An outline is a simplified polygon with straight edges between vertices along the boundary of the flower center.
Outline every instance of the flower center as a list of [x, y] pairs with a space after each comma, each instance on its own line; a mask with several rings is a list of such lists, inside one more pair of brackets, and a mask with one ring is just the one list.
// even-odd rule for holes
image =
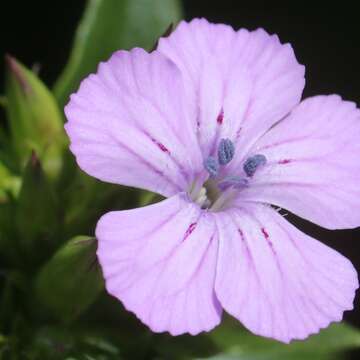
[[190, 198], [202, 208], [214, 211], [221, 211], [228, 207], [239, 191], [249, 186], [250, 181], [258, 169], [266, 164], [267, 160], [265, 156], [261, 154], [256, 154], [247, 158], [243, 164], [242, 171], [239, 171], [239, 174], [230, 175], [225, 173], [224, 169], [229, 162], [233, 159], [235, 152], [235, 147], [233, 142], [229, 139], [221, 139], [219, 145], [217, 153], [217, 157], [210, 156], [204, 160], [204, 167], [208, 174], [208, 179], [203, 183], [196, 181], [193, 183], [189, 192]]

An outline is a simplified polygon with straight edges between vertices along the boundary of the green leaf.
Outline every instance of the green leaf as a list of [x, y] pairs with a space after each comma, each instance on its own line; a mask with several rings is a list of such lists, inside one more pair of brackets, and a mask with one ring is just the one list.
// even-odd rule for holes
[[360, 331], [344, 323], [334, 324], [303, 341], [294, 341], [289, 344], [285, 344], [272, 340], [256, 336], [241, 328], [230, 320], [227, 320], [225, 324], [219, 327], [210, 333], [209, 337], [212, 339], [219, 349], [224, 349], [218, 355], [207, 358], [214, 360], [232, 360], [236, 359], [247, 360], [273, 360], [281, 359], [290, 360], [313, 359], [331, 359], [336, 355], [336, 359], [340, 359], [339, 355], [344, 351], [360, 347]]
[[10, 133], [13, 150], [13, 156], [21, 167], [25, 164], [32, 151], [36, 151], [44, 166], [45, 171], [50, 175], [54, 177], [57, 175], [61, 167], [61, 155], [65, 147], [66, 141], [61, 113], [52, 94], [33, 72], [27, 69], [14, 58], [8, 56], [6, 57], [8, 68], [6, 87], [6, 95], [7, 103], [6, 108], [9, 124]]
[[47, 256], [56, 244], [55, 241], [59, 224], [59, 219], [57, 203], [53, 190], [44, 172], [37, 156], [33, 153], [25, 169], [21, 188], [18, 199], [16, 213], [16, 222], [20, 246], [23, 250], [26, 260], [35, 263], [40, 259]]
[[52, 309], [56, 317], [65, 322], [69, 322], [73, 320], [84, 311], [92, 304], [103, 289], [103, 283], [101, 271], [96, 260], [96, 243], [95, 239], [83, 236], [79, 236], [72, 239], [59, 249], [51, 259], [45, 265], [40, 272], [36, 280], [36, 292], [39, 299], [42, 303]]
[[61, 107], [66, 103], [70, 94], [77, 89], [82, 79], [90, 73], [95, 71], [99, 62], [107, 60], [114, 51], [120, 49], [128, 49], [136, 46], [151, 49], [156, 42], [157, 38], [163, 34], [170, 24], [178, 21], [181, 17], [179, 0], [89, 0], [83, 17], [77, 30], [69, 60], [63, 72], [55, 85], [54, 91]]

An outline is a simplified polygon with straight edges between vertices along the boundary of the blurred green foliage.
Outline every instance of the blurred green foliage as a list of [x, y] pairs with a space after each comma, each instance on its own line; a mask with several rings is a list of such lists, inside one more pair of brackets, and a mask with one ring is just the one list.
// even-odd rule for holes
[[[97, 262], [96, 255], [96, 243], [95, 239], [84, 236], [78, 236], [63, 245], [47, 263], [43, 267], [37, 276], [35, 285], [36, 291], [39, 301], [53, 310], [54, 314], [58, 316], [59, 320], [65, 323], [70, 323], [90, 305], [92, 304], [104, 287], [101, 271]], [[66, 281], [59, 281], [59, 279], [66, 279]]]
[[108, 58], [114, 50], [139, 46], [151, 49], [171, 23], [175, 23], [182, 17], [178, 0], [89, 0], [77, 30], [69, 60], [52, 91], [32, 72], [11, 56], [7, 57], [7, 77], [4, 96], [0, 96], [0, 105], [6, 108], [7, 122], [0, 129], [0, 359], [21, 360], [41, 359], [94, 360], [133, 359], [263, 359], [341, 359], [344, 351], [360, 347], [360, 331], [344, 324], [334, 325], [306, 341], [285, 345], [255, 336], [240, 327], [239, 323], [226, 317], [222, 325], [208, 334], [175, 337], [152, 333], [131, 314], [125, 311], [121, 304], [105, 293], [101, 272], [96, 257], [96, 240], [92, 237], [97, 219], [106, 211], [133, 207], [159, 200], [151, 194], [99, 182], [83, 173], [76, 165], [67, 147], [67, 140], [63, 128], [63, 106], [84, 77], [95, 70], [98, 63]]
[[89, 0], [84, 16], [78, 27], [69, 61], [54, 88], [54, 93], [61, 106], [65, 104], [70, 93], [76, 89], [83, 78], [90, 73], [95, 71], [99, 62], [107, 60], [115, 50], [124, 49], [129, 49], [136, 46], [150, 49], [160, 35], [164, 33], [169, 24], [181, 19], [179, 0]]

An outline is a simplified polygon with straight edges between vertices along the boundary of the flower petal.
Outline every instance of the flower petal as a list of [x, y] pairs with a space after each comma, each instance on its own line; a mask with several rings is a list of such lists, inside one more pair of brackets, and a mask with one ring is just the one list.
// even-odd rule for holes
[[234, 209], [217, 218], [219, 233], [219, 254], [216, 278], [215, 292], [223, 308], [238, 319], [250, 330], [256, 334], [287, 342], [293, 339], [303, 339], [327, 326], [333, 321], [341, 321], [344, 310], [351, 310], [358, 283], [356, 271], [350, 262], [340, 254], [298, 230], [273, 209], [265, 205], [250, 204], [243, 209]]
[[268, 132], [255, 146], [253, 152], [264, 154], [268, 160], [267, 165], [255, 175], [253, 184], [241, 194], [239, 201], [247, 199], [274, 204], [287, 209], [302, 217], [329, 229], [351, 228], [360, 226], [360, 124], [360, 112], [354, 103], [343, 101], [337, 95], [330, 96], [317, 96], [304, 101], [284, 120]]
[[183, 193], [156, 204], [135, 210], [111, 212], [103, 216], [97, 225], [96, 234], [99, 242], [98, 255], [106, 281], [106, 287], [109, 293], [121, 300], [125, 307], [132, 312], [155, 332], [169, 331], [173, 335], [184, 333], [196, 334], [202, 331], [208, 331], [218, 324], [221, 318], [221, 308], [214, 294], [214, 282], [216, 266], [217, 244], [215, 224], [211, 214], [203, 212], [198, 206], [188, 201]]
[[193, 126], [199, 129], [199, 139], [205, 158], [215, 152], [216, 144], [222, 138], [229, 138], [233, 141], [237, 141], [237, 157], [241, 158], [251, 144], [277, 121], [287, 114], [300, 100], [304, 84], [304, 67], [299, 65], [289, 44], [282, 45], [276, 35], [271, 36], [261, 29], [252, 32], [242, 29], [236, 32], [229, 26], [220, 24], [212, 24], [203, 19], [195, 19], [189, 23], [181, 22], [173, 33], [168, 37], [160, 39], [158, 49], [178, 65], [184, 75], [190, 99], [188, 103], [196, 103]]
[[65, 110], [68, 121], [65, 127], [71, 141], [71, 150], [75, 155], [80, 166], [85, 172], [102, 180], [147, 189], [168, 196], [186, 189], [198, 172], [202, 170], [202, 158], [197, 139], [190, 125], [190, 119], [184, 102], [184, 89], [181, 74], [177, 67], [162, 55], [156, 52], [150, 54], [141, 49], [134, 49], [129, 52], [125, 51], [118, 51], [106, 62], [100, 64], [96, 75], [91, 75], [83, 81], [77, 93], [73, 95]]

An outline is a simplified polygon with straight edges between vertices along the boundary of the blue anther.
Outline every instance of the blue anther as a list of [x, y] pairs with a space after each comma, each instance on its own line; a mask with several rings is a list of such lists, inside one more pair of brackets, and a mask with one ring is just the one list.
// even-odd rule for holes
[[245, 172], [248, 177], [252, 177], [255, 173], [258, 168], [266, 164], [267, 160], [265, 156], [261, 154], [256, 154], [256, 155], [249, 157], [245, 162], [243, 166], [243, 168]]
[[221, 165], [225, 165], [229, 163], [232, 159], [234, 156], [235, 151], [235, 147], [233, 143], [230, 139], [221, 139], [220, 142], [218, 150], [218, 160], [220, 164]]
[[216, 159], [215, 158], [210, 156], [204, 162], [204, 166], [205, 168], [208, 172], [210, 176], [211, 177], [213, 178], [217, 176], [219, 169], [219, 165]]
[[218, 183], [218, 188], [223, 191], [230, 187], [233, 187], [238, 189], [246, 187], [248, 184], [248, 180], [245, 178], [244, 178], [237, 176], [226, 176], [222, 181]]

